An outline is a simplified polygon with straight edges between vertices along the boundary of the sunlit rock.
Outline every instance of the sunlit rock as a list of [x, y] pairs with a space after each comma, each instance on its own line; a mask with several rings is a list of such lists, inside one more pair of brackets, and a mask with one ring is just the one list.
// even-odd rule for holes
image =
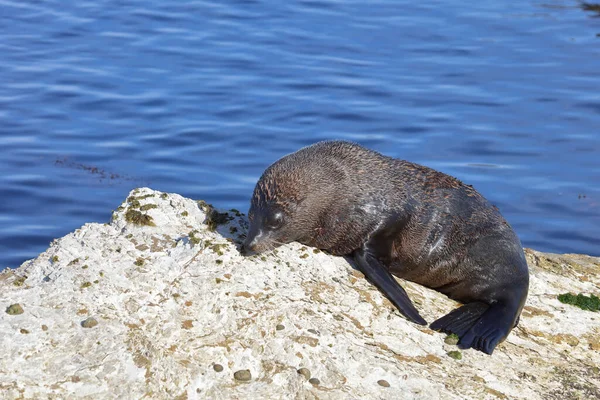
[[[237, 249], [247, 227], [245, 218], [238, 210], [216, 210], [206, 203], [143, 188], [133, 192], [115, 212], [110, 224], [88, 224], [51, 244], [48, 250], [19, 268], [0, 274], [0, 309], [13, 311], [0, 313], [0, 390], [3, 398], [184, 398], [411, 399], [599, 398], [600, 394], [600, 314], [558, 302], [557, 295], [568, 292], [598, 294], [600, 285], [600, 259], [578, 255], [552, 255], [526, 250], [531, 269], [531, 291], [519, 325], [491, 357], [473, 350], [460, 350], [444, 335], [406, 321], [376, 289], [342, 257], [335, 257], [295, 243], [281, 247], [275, 252], [244, 259]], [[458, 305], [441, 294], [407, 282], [403, 284], [423, 316], [431, 322]]]

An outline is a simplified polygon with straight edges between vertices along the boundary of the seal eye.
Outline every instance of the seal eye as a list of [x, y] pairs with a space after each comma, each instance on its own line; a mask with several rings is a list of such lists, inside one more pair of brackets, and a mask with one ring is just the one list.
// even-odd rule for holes
[[283, 217], [282, 213], [278, 212], [268, 218], [266, 226], [270, 229], [273, 230], [279, 229], [283, 224]]

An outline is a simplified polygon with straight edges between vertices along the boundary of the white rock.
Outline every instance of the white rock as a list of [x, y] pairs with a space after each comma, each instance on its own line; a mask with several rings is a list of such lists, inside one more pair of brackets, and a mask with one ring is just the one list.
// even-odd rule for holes
[[[446, 336], [409, 322], [343, 258], [330, 256], [295, 243], [279, 248], [277, 253], [248, 258], [241, 257], [234, 243], [248, 226], [243, 216], [228, 212], [234, 218], [211, 232], [205, 222], [208, 210], [192, 200], [143, 188], [133, 192], [109, 225], [89, 224], [54, 242], [48, 250], [17, 269], [0, 274], [0, 392], [2, 398], [134, 398], [243, 399], [254, 398], [287, 399], [498, 399], [599, 398], [600, 315], [558, 302], [557, 295], [566, 292], [598, 294], [600, 285], [600, 259], [586, 256], [545, 254], [527, 250], [532, 275], [529, 299], [520, 324], [491, 357], [473, 350], [462, 351], [460, 362], [446, 355], [457, 347], [443, 343]], [[403, 283], [423, 316], [430, 322], [450, 311], [457, 304], [440, 294], [411, 283]], [[138, 226], [126, 220], [127, 211], [150, 205], [157, 206], [141, 212], [152, 217], [153, 226]], [[306, 367], [321, 384], [313, 387], [296, 369]], [[253, 375], [249, 382], [236, 382], [234, 372], [246, 369]], [[10, 315], [3, 311], [14, 302], [23, 306], [24, 314]], [[94, 316], [99, 325], [83, 329], [81, 321]], [[390, 383], [388, 389], [376, 383], [382, 379]], [[223, 372], [216, 372], [212, 365], [221, 364]]]

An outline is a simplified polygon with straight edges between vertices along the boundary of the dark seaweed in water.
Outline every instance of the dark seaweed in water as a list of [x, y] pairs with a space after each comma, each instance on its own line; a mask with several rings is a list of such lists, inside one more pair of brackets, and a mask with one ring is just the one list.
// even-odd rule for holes
[[597, 17], [600, 17], [600, 4], [594, 3], [588, 3], [582, 2], [581, 5], [582, 9], [586, 11], [590, 11], [598, 13]]
[[101, 180], [107, 179], [114, 180], [133, 180], [131, 177], [119, 174], [113, 172], [109, 172], [101, 168], [69, 160], [67, 157], [63, 157], [56, 160], [54, 165], [58, 166], [81, 170], [93, 175], [97, 175]]

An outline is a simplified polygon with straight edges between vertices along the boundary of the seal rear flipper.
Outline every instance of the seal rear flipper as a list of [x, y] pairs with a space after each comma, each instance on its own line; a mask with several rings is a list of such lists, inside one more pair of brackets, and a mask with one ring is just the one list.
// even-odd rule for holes
[[427, 325], [427, 322], [422, 318], [405, 291], [397, 281], [393, 277], [387, 268], [371, 254], [363, 249], [356, 251], [354, 258], [357, 264], [368, 280], [376, 286], [398, 309], [406, 318], [415, 323], [422, 325]]
[[487, 304], [479, 302], [474, 302], [472, 303], [468, 303], [433, 322], [430, 326], [431, 329], [450, 334], [455, 334], [461, 338], [475, 323], [489, 307]]
[[471, 347], [490, 355], [492, 354], [496, 346], [507, 337], [514, 324], [515, 318], [515, 310], [503, 302], [499, 302], [490, 306], [483, 314], [479, 320], [468, 330], [464, 336], [461, 336], [458, 344], [459, 348], [466, 349]]

